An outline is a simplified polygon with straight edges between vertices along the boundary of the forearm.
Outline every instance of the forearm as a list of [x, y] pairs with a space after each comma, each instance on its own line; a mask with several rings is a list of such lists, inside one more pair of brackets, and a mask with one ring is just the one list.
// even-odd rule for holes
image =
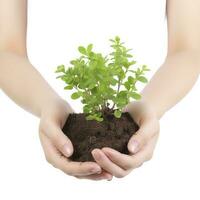
[[59, 97], [48, 84], [43, 78], [37, 70], [33, 67], [29, 61], [25, 56], [21, 56], [17, 54], [8, 52], [4, 53], [0, 53], [0, 87], [13, 101], [26, 110], [39, 117], [43, 108], [48, 104], [51, 104], [52, 101], [56, 101]]
[[200, 60], [198, 52], [186, 51], [175, 53], [167, 57], [164, 63], [156, 73], [142, 92], [142, 99], [154, 108], [159, 119], [167, 110], [168, 110], [181, 100], [190, 90], [196, 81], [198, 77], [200, 69]]

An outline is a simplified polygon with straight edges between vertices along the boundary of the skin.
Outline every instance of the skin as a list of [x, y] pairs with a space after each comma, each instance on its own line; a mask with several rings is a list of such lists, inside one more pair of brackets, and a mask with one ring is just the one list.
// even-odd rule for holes
[[191, 89], [198, 77], [200, 69], [200, 0], [167, 0], [168, 40], [168, 52], [165, 61], [152, 78], [142, 92], [142, 99], [137, 102], [131, 102], [124, 108], [124, 112], [129, 112], [140, 127], [136, 135], [133, 135], [128, 144], [130, 155], [122, 154], [110, 148], [94, 149], [92, 154], [96, 162], [86, 162], [82, 163], [69, 161], [68, 157], [73, 153], [73, 146], [69, 139], [62, 133], [62, 128], [69, 114], [74, 112], [68, 103], [59, 97], [40, 74], [32, 65], [27, 56], [26, 43], [26, 4], [26, 0], [0, 0], [0, 87], [14, 102], [32, 114], [40, 118], [39, 133], [41, 141], [47, 161], [67, 174], [82, 179], [100, 180], [103, 179], [111, 180], [113, 176], [120, 178], [124, 177], [133, 170], [152, 158], [159, 134], [159, 120], [164, 114], [167, 111], [182, 99]]

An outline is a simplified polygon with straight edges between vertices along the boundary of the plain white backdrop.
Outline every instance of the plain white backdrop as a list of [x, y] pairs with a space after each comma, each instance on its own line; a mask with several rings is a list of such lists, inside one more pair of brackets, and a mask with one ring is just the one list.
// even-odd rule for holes
[[[165, 114], [161, 121], [161, 129], [160, 138], [152, 160], [122, 179], [114, 179], [110, 181], [97, 182], [85, 180], [79, 180], [69, 176], [54, 168], [46, 162], [40, 144], [38, 134], [38, 127], [39, 119], [26, 112], [9, 99], [4, 93], [0, 90], [0, 199], [5, 200], [19, 199], [24, 200], [46, 199], [50, 200], [79, 199], [94, 199], [98, 200], [107, 199], [121, 199], [126, 198], [142, 200], [150, 199], [159, 200], [179, 199], [184, 200], [189, 199], [196, 200], [200, 199], [199, 187], [200, 183], [200, 159], [199, 155], [200, 149], [199, 143], [200, 139], [199, 115], [200, 111], [200, 96], [199, 92], [200, 82], [198, 81], [190, 93], [175, 107]], [[147, 64], [152, 69], [148, 75], [149, 79], [165, 59], [167, 47], [167, 34], [165, 14], [165, 0], [86, 0], [75, 0], [71, 1], [59, 0], [29, 0], [28, 27], [28, 53], [33, 64], [41, 73], [49, 83], [63, 98], [67, 99], [77, 112], [81, 112], [82, 107], [80, 103], [69, 98], [70, 94], [63, 90], [63, 84], [60, 80], [56, 80], [54, 72], [57, 65], [62, 64], [68, 64], [71, 59], [77, 56], [77, 48], [80, 44], [85, 45], [93, 42], [96, 50], [107, 53], [109, 49], [108, 39], [118, 34], [132, 50], [138, 63]]]

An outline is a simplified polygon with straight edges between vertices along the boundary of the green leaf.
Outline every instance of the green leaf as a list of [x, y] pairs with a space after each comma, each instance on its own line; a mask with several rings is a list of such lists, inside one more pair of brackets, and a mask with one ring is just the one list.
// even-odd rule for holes
[[118, 82], [117, 80], [113, 78], [112, 80], [111, 78], [111, 85], [115, 86]]
[[85, 117], [87, 118], [85, 119], [90, 120], [94, 120], [96, 118], [92, 115], [89, 115]]
[[130, 58], [133, 57], [131, 54], [126, 54], [126, 57]]
[[115, 43], [115, 40], [111, 39], [108, 40], [112, 42]]
[[150, 69], [145, 65], [143, 65], [142, 68], [143, 71], [150, 71]]
[[128, 64], [131, 66], [131, 65], [135, 65], [136, 63], [136, 61], [132, 61]]
[[92, 110], [91, 107], [89, 105], [85, 105], [83, 108], [83, 112], [86, 113], [92, 112], [90, 111]]
[[131, 84], [133, 84], [135, 80], [133, 80], [135, 79], [131, 76], [128, 77], [128, 82]]
[[78, 49], [81, 54], [87, 55], [87, 51], [86, 50], [83, 46], [79, 46]]
[[89, 44], [87, 47], [87, 52], [88, 54], [91, 53], [93, 46], [93, 44]]
[[131, 92], [129, 93], [130, 97], [131, 97], [137, 100], [141, 99], [141, 95], [135, 92]]
[[56, 70], [55, 73], [60, 73], [61, 72], [65, 73], [65, 66], [63, 65], [59, 65]]
[[124, 83], [125, 88], [128, 90], [130, 90], [130, 83], [128, 81]]
[[115, 37], [116, 42], [120, 43], [118, 42], [120, 42], [120, 37], [118, 36]]
[[126, 90], [122, 90], [124, 91], [120, 91], [118, 94], [118, 97], [125, 98], [127, 96], [128, 92]]
[[149, 81], [143, 76], [139, 76], [137, 79], [141, 82], [146, 83]]
[[95, 120], [99, 122], [102, 122], [103, 120], [103, 118], [99, 117], [95, 117]]
[[73, 98], [74, 100], [79, 98], [80, 97], [80, 93], [78, 92], [74, 92], [71, 96], [72, 100]]
[[56, 79], [62, 78], [64, 76], [62, 75], [58, 76], [57, 75]]
[[120, 118], [122, 113], [121, 111], [117, 110], [114, 111], [114, 115], [116, 118]]
[[73, 86], [72, 85], [68, 85], [63, 88], [66, 90], [72, 90], [73, 88]]

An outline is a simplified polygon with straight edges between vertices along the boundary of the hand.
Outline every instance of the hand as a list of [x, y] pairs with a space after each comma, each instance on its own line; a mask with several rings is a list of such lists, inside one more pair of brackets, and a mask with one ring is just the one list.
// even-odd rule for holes
[[71, 142], [68, 138], [62, 131], [62, 127], [63, 127], [67, 118], [70, 113], [74, 112], [67, 102], [61, 99], [56, 99], [46, 105], [42, 112], [41, 117], [39, 128], [39, 133], [42, 146], [45, 154], [46, 160], [56, 168], [60, 169], [65, 173], [69, 175], [74, 176], [78, 178], [83, 178], [95, 180], [107, 179], [111, 179], [113, 177], [101, 169], [101, 168], [97, 163], [93, 162], [74, 162], [67, 159], [72, 155], [73, 151], [73, 146]]
[[116, 177], [121, 178], [128, 174], [134, 169], [141, 166], [144, 162], [149, 160], [152, 158], [154, 149], [158, 138], [159, 132], [159, 122], [152, 108], [145, 103], [141, 101], [142, 102], [132, 102], [124, 108], [123, 112], [129, 112], [131, 116], [136, 122], [140, 127], [138, 131], [131, 138], [128, 143], [128, 148], [130, 155], [123, 154], [113, 149], [106, 147], [102, 149], [93, 149], [92, 153], [95, 160], [103, 169], [111, 174]]

